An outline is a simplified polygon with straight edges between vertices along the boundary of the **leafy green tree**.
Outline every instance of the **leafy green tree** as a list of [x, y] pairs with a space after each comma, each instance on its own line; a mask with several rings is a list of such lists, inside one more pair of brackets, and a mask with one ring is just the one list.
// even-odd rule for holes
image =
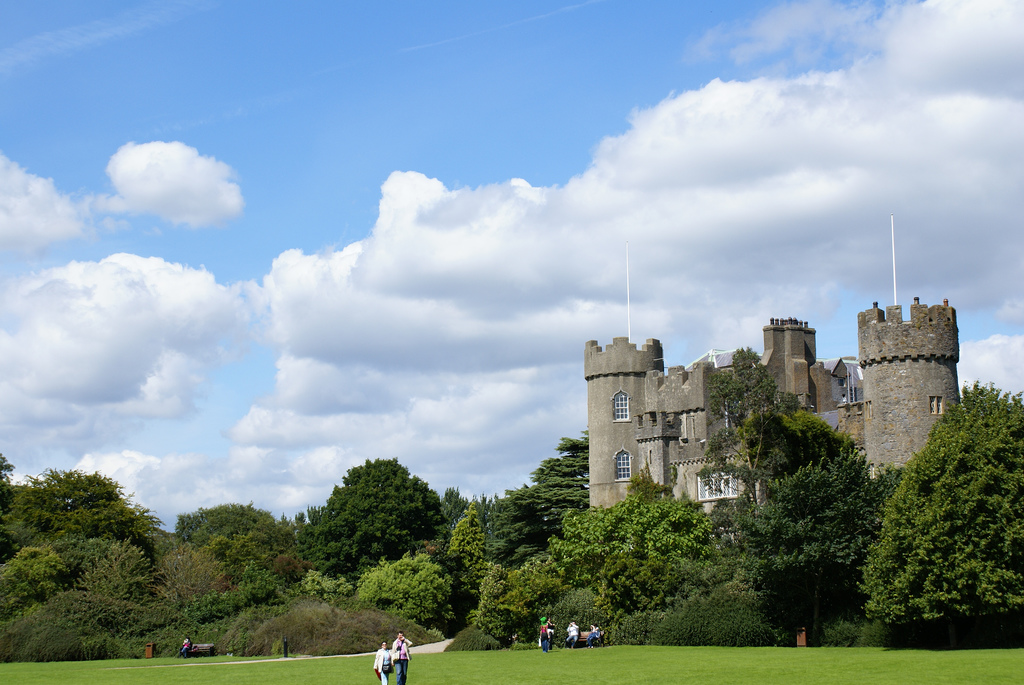
[[23, 548], [5, 565], [0, 573], [0, 584], [8, 604], [6, 611], [32, 607], [45, 601], [66, 587], [67, 568], [58, 555], [48, 546]]
[[480, 629], [496, 638], [504, 645], [510, 644], [515, 636], [522, 642], [537, 642], [542, 608], [554, 605], [567, 589], [561, 575], [550, 560], [544, 561], [533, 560], [516, 569], [510, 570], [494, 565], [481, 583], [481, 596], [475, 623]]
[[332, 602], [338, 599], [351, 596], [355, 589], [345, 578], [333, 578], [313, 569], [305, 574], [298, 584], [292, 588], [292, 593], [298, 596], [315, 597], [326, 602]]
[[140, 549], [125, 541], [114, 541], [106, 555], [98, 560], [83, 575], [78, 584], [82, 590], [114, 599], [138, 602], [149, 596], [153, 579], [153, 567], [150, 561]]
[[870, 598], [866, 606], [868, 616], [893, 624], [923, 620], [949, 622], [951, 642], [955, 642], [957, 620], [1024, 610], [1024, 406], [1020, 394], [1012, 395], [977, 383], [964, 390], [960, 405], [952, 405], [933, 428], [926, 446], [906, 464], [901, 482], [886, 506], [881, 536], [868, 555], [864, 586]]
[[11, 510], [14, 500], [14, 491], [10, 481], [10, 475], [13, 471], [13, 467], [0, 453], [0, 564], [14, 554], [15, 547], [13, 538], [5, 524], [5, 517]]
[[792, 475], [772, 482], [768, 501], [751, 509], [740, 521], [755, 582], [769, 598], [768, 606], [776, 607], [777, 621], [789, 629], [810, 625], [814, 643], [819, 641], [823, 610], [836, 617], [859, 610], [864, 598], [857, 590], [869, 546], [877, 539], [881, 526], [882, 506], [895, 485], [897, 472], [887, 471], [872, 479], [866, 459], [851, 450], [843, 455], [821, 460], [819, 465], [804, 466]]
[[446, 565], [452, 579], [452, 608], [459, 627], [477, 606], [480, 593], [480, 584], [490, 568], [484, 557], [484, 533], [477, 516], [476, 502], [469, 504], [466, 514], [456, 526], [447, 550], [447, 561]]
[[558, 456], [543, 460], [538, 468], [531, 475], [532, 485], [506, 491], [496, 523], [494, 555], [503, 564], [517, 566], [545, 555], [549, 538], [561, 534], [563, 519], [567, 513], [585, 510], [589, 507], [589, 439], [585, 432], [581, 439], [562, 438], [557, 446]]
[[446, 531], [449, 536], [456, 526], [466, 513], [469, 506], [469, 500], [461, 495], [457, 487], [447, 487], [441, 499], [441, 503], [442, 515], [446, 523]]
[[380, 559], [397, 559], [414, 550], [417, 542], [434, 539], [443, 528], [444, 523], [439, 496], [421, 479], [413, 475], [395, 459], [379, 459], [351, 468], [344, 478], [342, 487], [336, 486], [324, 507], [311, 509], [309, 520], [300, 533], [299, 544], [301, 556], [315, 564], [320, 571], [335, 575], [353, 576], [376, 565]]
[[768, 369], [760, 363], [760, 355], [747, 348], [734, 352], [731, 369], [712, 374], [708, 381], [708, 415], [720, 425], [710, 436], [707, 443], [707, 453], [710, 463], [701, 474], [723, 473], [736, 478], [743, 484], [746, 497], [754, 501], [763, 501], [766, 495], [764, 485], [773, 478], [778, 476], [786, 464], [788, 453], [783, 417], [796, 412], [799, 406], [795, 395], [780, 392]]
[[669, 585], [673, 560], [707, 558], [711, 553], [711, 523], [699, 506], [692, 502], [665, 498], [648, 498], [639, 494], [630, 494], [624, 500], [607, 509], [597, 508], [569, 514], [564, 521], [562, 538], [551, 538], [550, 549], [555, 565], [574, 587], [590, 586], [597, 594], [599, 605], [615, 618], [640, 610], [655, 608], [647, 599], [652, 591], [656, 593], [654, 604], [663, 604], [674, 590]]
[[126, 541], [140, 548], [152, 559], [154, 551], [153, 538], [160, 522], [148, 509], [132, 502], [130, 496], [126, 497], [121, 486], [116, 481], [98, 473], [88, 474], [75, 470], [63, 472], [54, 470], [48, 470], [38, 477], [28, 477], [25, 484], [17, 488], [11, 517], [26, 523], [46, 540], [68, 535]]
[[157, 582], [156, 588], [158, 596], [178, 604], [186, 603], [213, 590], [222, 573], [222, 567], [210, 551], [203, 548], [197, 548], [187, 543], [182, 543], [161, 557], [156, 574]]
[[443, 629], [453, 617], [450, 601], [451, 583], [439, 565], [433, 562], [427, 554], [407, 555], [393, 562], [381, 561], [377, 567], [369, 569], [360, 577], [358, 585], [358, 597], [380, 608], [429, 627]]
[[295, 524], [284, 517], [278, 520], [268, 511], [256, 508], [251, 504], [228, 503], [209, 508], [201, 508], [193, 512], [179, 514], [175, 532], [179, 540], [208, 550], [224, 565], [226, 573], [238, 577], [251, 563], [270, 569], [278, 556], [295, 554], [296, 546]]

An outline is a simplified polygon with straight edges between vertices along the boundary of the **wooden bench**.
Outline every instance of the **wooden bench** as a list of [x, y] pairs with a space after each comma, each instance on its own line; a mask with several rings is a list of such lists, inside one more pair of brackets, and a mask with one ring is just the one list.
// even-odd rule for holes
[[188, 657], [209, 656], [215, 656], [215, 645], [212, 643], [206, 643], [202, 644], [194, 644], [188, 652]]

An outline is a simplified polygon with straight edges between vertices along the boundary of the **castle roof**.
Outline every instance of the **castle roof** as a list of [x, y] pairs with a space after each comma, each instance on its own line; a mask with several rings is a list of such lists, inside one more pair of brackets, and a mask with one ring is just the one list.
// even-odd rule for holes
[[731, 367], [733, 356], [738, 348], [727, 350], [719, 350], [713, 348], [686, 367], [688, 370], [692, 370], [694, 366], [700, 363], [711, 363], [716, 368]]

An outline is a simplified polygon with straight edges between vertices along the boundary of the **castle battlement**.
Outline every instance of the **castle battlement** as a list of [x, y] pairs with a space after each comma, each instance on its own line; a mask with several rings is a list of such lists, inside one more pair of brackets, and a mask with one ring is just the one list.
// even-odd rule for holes
[[663, 349], [658, 339], [649, 339], [640, 349], [626, 337], [615, 337], [610, 345], [603, 349], [594, 339], [585, 343], [584, 360], [584, 376], [588, 381], [594, 378], [605, 376], [642, 375], [650, 371], [664, 371]]
[[955, 309], [946, 301], [941, 305], [930, 306], [919, 303], [919, 298], [914, 298], [914, 303], [910, 307], [910, 321], [903, 321], [902, 305], [887, 306], [884, 313], [874, 302], [874, 308], [858, 313], [858, 335], [861, 367], [866, 367], [874, 364], [912, 360], [947, 360], [956, 363], [959, 359], [958, 332]]

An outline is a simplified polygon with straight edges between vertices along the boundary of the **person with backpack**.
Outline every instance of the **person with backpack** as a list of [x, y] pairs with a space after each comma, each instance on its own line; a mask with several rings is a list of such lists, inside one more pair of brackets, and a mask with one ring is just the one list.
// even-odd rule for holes
[[374, 669], [376, 674], [382, 685], [388, 685], [388, 675], [393, 672], [394, 668], [390, 652], [386, 641], [381, 643], [381, 648], [375, 653]]

